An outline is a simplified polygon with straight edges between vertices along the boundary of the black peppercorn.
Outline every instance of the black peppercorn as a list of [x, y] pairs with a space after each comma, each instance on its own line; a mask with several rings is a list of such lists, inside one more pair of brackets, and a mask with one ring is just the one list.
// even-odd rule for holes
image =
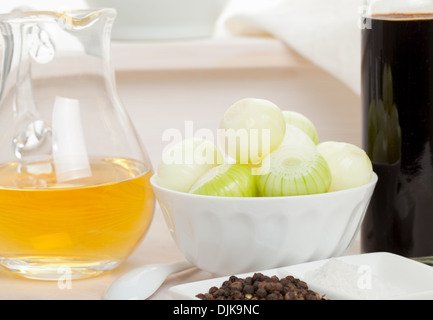
[[228, 280], [224, 281], [219, 288], [215, 286], [211, 287], [207, 293], [201, 293], [196, 295], [197, 298], [204, 300], [327, 300], [326, 296], [321, 296], [317, 293], [309, 289], [307, 283], [291, 276], [280, 279], [275, 275], [271, 276], [267, 276], [261, 273], [255, 273], [252, 277], [248, 277], [244, 279], [234, 276], [230, 276]]

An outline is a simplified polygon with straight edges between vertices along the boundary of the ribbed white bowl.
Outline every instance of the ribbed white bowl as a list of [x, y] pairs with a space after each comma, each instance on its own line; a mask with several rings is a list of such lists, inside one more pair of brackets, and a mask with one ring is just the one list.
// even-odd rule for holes
[[378, 179], [375, 173], [372, 181], [367, 185], [348, 190], [324, 194], [290, 197], [262, 198], [229, 198], [201, 196], [172, 191], [158, 186], [156, 176], [151, 177], [151, 181], [155, 194], [173, 238], [187, 259], [201, 269], [216, 275], [230, 275], [274, 268], [344, 255], [358, 232]]

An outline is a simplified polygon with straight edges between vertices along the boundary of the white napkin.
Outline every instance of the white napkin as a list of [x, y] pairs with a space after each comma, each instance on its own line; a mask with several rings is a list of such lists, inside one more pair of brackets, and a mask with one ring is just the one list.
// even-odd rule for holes
[[289, 46], [340, 80], [356, 93], [360, 95], [361, 43], [361, 31], [359, 25], [362, 0], [280, 0], [271, 8], [258, 12], [238, 12], [226, 17], [224, 25], [229, 32], [235, 35], [263, 35], [264, 32], [282, 40]]

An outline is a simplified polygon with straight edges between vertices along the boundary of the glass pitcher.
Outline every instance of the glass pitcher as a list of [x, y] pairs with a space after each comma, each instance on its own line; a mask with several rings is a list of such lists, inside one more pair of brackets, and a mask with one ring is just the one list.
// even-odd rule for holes
[[404, 0], [367, 0], [364, 4], [362, 39], [362, 96], [365, 148], [370, 156], [379, 179], [362, 227], [361, 240], [363, 252], [386, 251], [409, 257], [433, 256], [433, 68], [433, 0], [414, 1]]
[[149, 181], [152, 171], [151, 163], [116, 92], [114, 73], [110, 64], [110, 31], [117, 12], [111, 9], [64, 12], [30, 12], [16, 11], [0, 16], [0, 26], [3, 44], [0, 95], [0, 263], [9, 270], [29, 278], [55, 280], [66, 270], [72, 279], [95, 276], [115, 268], [129, 256], [141, 241], [150, 226], [154, 210], [154, 197]]

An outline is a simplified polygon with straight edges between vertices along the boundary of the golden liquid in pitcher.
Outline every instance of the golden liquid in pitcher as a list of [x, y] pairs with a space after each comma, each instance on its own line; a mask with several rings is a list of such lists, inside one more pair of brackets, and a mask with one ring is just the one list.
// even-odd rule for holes
[[0, 165], [0, 262], [4, 266], [27, 277], [41, 279], [58, 279], [60, 267], [69, 271], [72, 278], [80, 278], [94, 276], [114, 268], [129, 256], [139, 243], [151, 224], [154, 208], [154, 196], [149, 182], [152, 172], [146, 172], [145, 166], [140, 162], [124, 159], [102, 159], [90, 161], [91, 177], [73, 180], [64, 185], [57, 183], [53, 162], [37, 162], [24, 164], [10, 163]]

